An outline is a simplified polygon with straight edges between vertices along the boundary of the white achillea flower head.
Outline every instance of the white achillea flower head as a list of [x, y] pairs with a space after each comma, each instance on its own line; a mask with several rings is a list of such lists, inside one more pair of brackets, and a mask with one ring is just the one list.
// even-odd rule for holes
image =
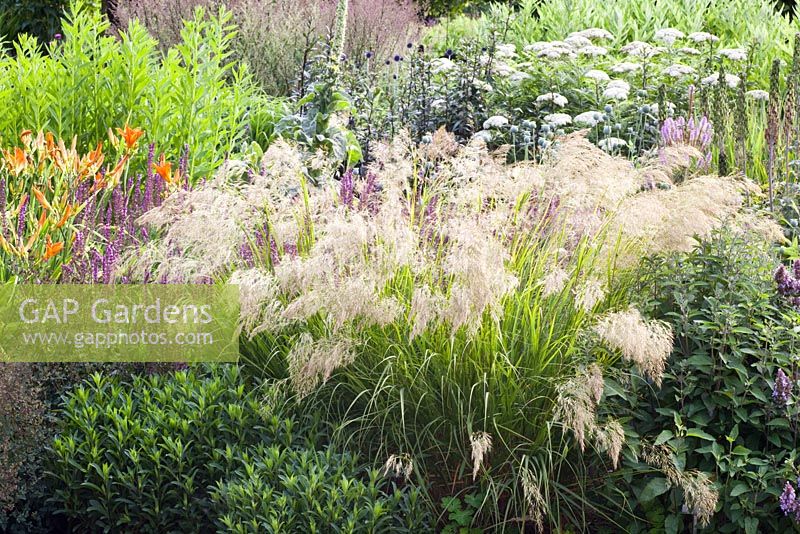
[[664, 28], [656, 31], [654, 36], [655, 40], [666, 43], [666, 44], [671, 46], [676, 41], [685, 37], [684, 33], [674, 28]]
[[594, 69], [587, 71], [584, 75], [584, 77], [598, 82], [603, 81], [609, 81], [610, 79], [609, 75], [605, 72], [601, 70]]
[[762, 90], [750, 90], [745, 93], [747, 97], [751, 98], [757, 101], [769, 101], [769, 92]]
[[538, 41], [527, 45], [522, 49], [527, 52], [533, 52], [535, 53], [545, 49], [552, 48], [561, 48], [567, 50], [570, 48], [569, 44], [563, 41]]
[[603, 122], [602, 114], [598, 111], [588, 111], [580, 114], [574, 117], [573, 121], [575, 124], [592, 127], [596, 126], [598, 123]]
[[693, 32], [688, 35], [688, 39], [698, 43], [703, 42], [718, 42], [719, 38], [716, 36], [707, 32]]
[[529, 74], [522, 71], [514, 71], [507, 79], [512, 83], [518, 84], [527, 79], [530, 79], [531, 77]]
[[689, 55], [699, 55], [703, 52], [695, 48], [691, 47], [683, 47], [677, 50], [679, 51], [677, 52]]
[[507, 78], [517, 71], [512, 67], [506, 63], [498, 61], [493, 64], [492, 68], [492, 72], [497, 76], [505, 78]]
[[577, 54], [581, 55], [593, 57], [604, 56], [608, 54], [608, 50], [604, 47], [600, 46], [590, 45], [579, 49]]
[[[731, 74], [725, 74], [724, 80], [726, 85], [731, 88], [734, 88], [738, 86], [741, 80], [738, 76]], [[719, 80], [719, 73], [715, 73], [711, 75], [700, 80], [703, 85], [717, 85]]]
[[486, 457], [492, 449], [492, 440], [491, 435], [483, 431], [479, 431], [473, 433], [470, 437], [470, 442], [473, 465], [473, 481], [475, 480]]
[[690, 66], [682, 64], [674, 64], [662, 70], [662, 74], [675, 78], [680, 78], [685, 76], [690, 75], [695, 73], [695, 69]]
[[575, 34], [570, 34], [564, 41], [574, 48], [579, 49], [587, 46], [591, 46], [592, 44], [591, 40], [583, 36]]
[[491, 84], [483, 80], [475, 79], [472, 84], [477, 89], [486, 92], [492, 92], [493, 88]]
[[748, 54], [746, 49], [740, 48], [725, 48], [718, 51], [719, 55], [727, 58], [733, 61], [742, 61], [746, 60]]
[[607, 152], [611, 152], [616, 150], [620, 148], [627, 147], [628, 143], [623, 139], [616, 137], [609, 137], [603, 139], [598, 142], [598, 147]]
[[591, 40], [608, 40], [613, 39], [613, 34], [606, 30], [601, 28], [589, 28], [587, 29], [571, 33], [570, 36], [577, 36], [584, 37]]
[[647, 58], [652, 57], [664, 51], [663, 47], [657, 47], [642, 41], [632, 41], [620, 49], [622, 52], [632, 56]]
[[555, 126], [559, 127], [571, 124], [573, 118], [569, 115], [564, 113], [556, 113], [552, 114], [547, 114], [544, 118], [546, 122]]
[[642, 65], [640, 63], [630, 62], [621, 62], [611, 67], [610, 69], [613, 73], [620, 74], [627, 73], [642, 69]]
[[510, 43], [506, 43], [502, 44], [497, 44], [495, 51], [495, 55], [500, 58], [512, 58], [516, 56], [516, 48], [514, 44]]
[[562, 95], [558, 93], [550, 92], [537, 96], [536, 101], [538, 103], [551, 102], [556, 105], [560, 107], [565, 107], [568, 103], [567, 98]]
[[488, 130], [494, 128], [501, 128], [506, 126], [510, 123], [506, 117], [499, 115], [495, 115], [485, 120], [483, 124], [483, 129]]
[[609, 82], [603, 93], [603, 97], [607, 99], [621, 100], [625, 100], [628, 98], [630, 90], [630, 86], [626, 81], [617, 79]]
[[436, 58], [431, 63], [432, 72], [435, 74], [451, 71], [456, 67], [455, 63], [448, 58]]
[[472, 135], [472, 140], [484, 143], [490, 143], [493, 137], [490, 131], [486, 130], [481, 130]]

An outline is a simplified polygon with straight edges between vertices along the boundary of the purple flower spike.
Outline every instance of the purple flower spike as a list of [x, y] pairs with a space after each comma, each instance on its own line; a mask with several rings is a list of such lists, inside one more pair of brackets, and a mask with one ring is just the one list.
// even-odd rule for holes
[[787, 405], [791, 397], [793, 385], [788, 376], [784, 373], [782, 369], [779, 369], [776, 374], [775, 383], [772, 395], [773, 399], [778, 405], [783, 406]]
[[29, 202], [30, 197], [26, 197], [21, 206], [18, 217], [17, 226], [17, 237], [21, 242], [26, 228], [26, 222], [27, 210]]
[[786, 516], [793, 514], [797, 515], [798, 508], [798, 504], [795, 489], [788, 480], [785, 484], [784, 489], [779, 498], [780, 507]]
[[341, 178], [340, 187], [340, 201], [344, 206], [351, 207], [353, 202], [354, 194], [354, 183], [352, 170], [348, 170]]

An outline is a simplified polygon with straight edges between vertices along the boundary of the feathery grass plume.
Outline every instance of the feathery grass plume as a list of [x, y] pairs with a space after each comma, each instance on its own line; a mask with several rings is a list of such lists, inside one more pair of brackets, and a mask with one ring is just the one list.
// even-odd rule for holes
[[352, 362], [354, 356], [350, 349], [349, 342], [343, 338], [327, 338], [315, 340], [309, 333], [303, 332], [291, 349], [287, 357], [290, 381], [293, 389], [299, 400], [305, 397], [315, 390], [319, 385], [325, 383], [336, 369]]
[[414, 468], [413, 460], [410, 455], [404, 453], [399, 455], [393, 454], [387, 459], [383, 469], [384, 475], [388, 475], [390, 474], [396, 478], [402, 478], [405, 480], [409, 480]]
[[719, 498], [719, 494], [714, 485], [707, 474], [696, 470], [685, 472], [679, 469], [675, 463], [672, 452], [667, 445], [653, 445], [646, 443], [642, 443], [641, 456], [645, 462], [664, 473], [670, 485], [680, 487], [684, 493], [685, 504], [701, 527], [707, 526], [709, 524]]
[[473, 481], [475, 480], [486, 457], [491, 451], [492, 447], [492, 439], [491, 435], [483, 431], [472, 432], [470, 439], [470, 445], [472, 453], [473, 471]]
[[463, 326], [467, 326], [469, 331], [474, 332], [478, 327], [484, 313], [488, 311], [497, 319], [501, 299], [517, 285], [517, 278], [507, 270], [505, 263], [510, 258], [507, 249], [482, 225], [468, 221], [458, 221], [448, 227], [445, 232], [452, 244], [443, 262], [444, 272], [453, 279], [450, 296], [444, 316], [451, 326], [454, 334]]
[[422, 285], [415, 288], [412, 296], [410, 313], [413, 319], [413, 325], [410, 336], [411, 340], [422, 334], [429, 326], [437, 321], [445, 307], [447, 300], [443, 295], [433, 292], [428, 285]]
[[[612, 216], [608, 226], [611, 235], [620, 235], [623, 239], [638, 244], [638, 252], [647, 254], [691, 250], [696, 244], [696, 237], [705, 238], [715, 229], [720, 227], [741, 209], [745, 200], [742, 190], [754, 194], [758, 193], [758, 187], [750, 181], [709, 175], [694, 178], [668, 190], [645, 191], [624, 200]], [[618, 258], [620, 266], [638, 261], [638, 255]]]
[[541, 279], [540, 284], [542, 286], [543, 296], [547, 297], [561, 292], [565, 287], [570, 278], [569, 274], [563, 269], [559, 267], [553, 267], [546, 272], [545, 276]]
[[524, 466], [521, 469], [521, 483], [528, 508], [528, 514], [533, 520], [536, 527], [539, 532], [543, 531], [543, 525], [544, 513], [546, 506], [537, 477], [528, 467]]
[[575, 290], [575, 302], [577, 306], [587, 312], [591, 312], [597, 304], [599, 302], [605, 297], [605, 292], [603, 283], [597, 279], [587, 279]]
[[597, 429], [595, 438], [599, 447], [607, 453], [612, 462], [613, 468], [617, 469], [622, 448], [625, 442], [625, 436], [623, 427], [618, 421], [612, 420], [607, 422], [601, 427]]
[[701, 528], [707, 526], [713, 516], [719, 495], [708, 475], [702, 472], [695, 472], [683, 477], [681, 486], [684, 492], [684, 496], [687, 508], [691, 511], [695, 519], [699, 524]]
[[623, 358], [634, 363], [642, 374], [653, 381], [656, 385], [660, 386], [667, 360], [672, 351], [673, 335], [671, 328], [665, 323], [653, 320], [645, 321], [638, 310], [631, 308], [629, 310], [611, 313], [602, 318], [594, 329], [604, 342], [621, 353]]
[[[586, 441], [595, 436], [598, 428], [596, 418], [596, 408], [602, 393], [602, 388], [598, 388], [597, 381], [600, 370], [599, 366], [594, 365], [591, 369], [585, 369], [575, 376], [563, 382], [556, 387], [556, 396], [554, 412], [554, 419], [562, 423], [564, 427], [572, 432], [582, 451], [585, 450]], [[602, 382], [602, 373], [599, 377]]]
[[556, 150], [554, 158], [544, 169], [547, 189], [559, 197], [563, 207], [570, 211], [588, 211], [600, 208], [614, 209], [622, 199], [637, 192], [641, 186], [640, 179], [631, 162], [623, 158], [614, 157], [597, 148], [585, 136], [585, 132], [576, 132], [565, 137]]
[[240, 304], [240, 322], [242, 330], [248, 333], [251, 339], [260, 332], [268, 330], [273, 331], [280, 330], [287, 322], [282, 316], [283, 306], [280, 300], [280, 287], [274, 275], [261, 269], [238, 270], [231, 274], [229, 280], [230, 284], [239, 286]]

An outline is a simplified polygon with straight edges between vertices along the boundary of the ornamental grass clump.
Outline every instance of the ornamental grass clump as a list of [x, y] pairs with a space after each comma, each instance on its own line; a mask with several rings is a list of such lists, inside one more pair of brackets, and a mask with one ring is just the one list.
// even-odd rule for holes
[[[399, 480], [429, 484], [434, 495], [452, 495], [479, 485], [487, 494], [480, 521], [488, 527], [537, 518], [557, 526], [575, 506], [573, 488], [581, 479], [561, 461], [601, 450], [616, 467], [624, 446], [624, 430], [614, 417], [597, 418], [597, 408], [604, 401], [605, 373], [610, 365], [631, 363], [657, 384], [673, 341], [670, 329], [629, 309], [626, 275], [614, 266], [647, 253], [639, 234], [619, 225], [625, 206], [656, 194], [644, 187], [649, 171], [671, 172], [656, 160], [645, 170], [605, 153], [577, 135], [563, 140], [543, 164], [504, 165], [505, 154], [490, 154], [480, 140], [456, 149], [447, 134], [439, 133], [420, 147], [403, 135], [375, 150], [376, 162], [337, 181], [311, 186], [299, 151], [286, 143], [273, 144], [257, 171], [231, 159], [214, 178], [192, 190], [179, 191], [139, 219], [154, 236], [146, 248], [129, 257], [124, 267], [136, 279], [198, 281], [212, 279], [238, 284], [242, 297], [243, 361], [251, 374], [287, 381], [300, 408], [314, 410], [333, 423], [334, 438], [342, 445], [360, 448]], [[673, 218], [648, 219], [655, 228], [647, 245], [670, 249], [697, 232], [691, 223], [663, 229]], [[713, 215], [733, 215], [743, 203], [729, 201], [702, 223], [714, 227]], [[658, 197], [667, 213], [678, 213], [685, 196]], [[732, 178], [714, 178], [731, 196], [741, 186]], [[718, 199], [710, 193], [700, 203]]]

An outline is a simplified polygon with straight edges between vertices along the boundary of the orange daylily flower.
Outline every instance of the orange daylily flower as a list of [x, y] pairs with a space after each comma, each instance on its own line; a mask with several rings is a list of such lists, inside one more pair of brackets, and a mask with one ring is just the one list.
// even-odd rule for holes
[[48, 154], [51, 159], [55, 158], [55, 149], [56, 145], [54, 137], [50, 131], [45, 134], [45, 146]]
[[79, 159], [76, 148], [77, 140], [77, 136], [73, 138], [71, 147], [67, 148], [64, 143], [63, 139], [60, 139], [53, 152], [53, 160], [55, 165], [62, 173], [77, 172], [78, 169]]
[[27, 253], [27, 251], [31, 249], [32, 245], [36, 242], [41, 234], [43, 228], [47, 217], [47, 213], [43, 211], [39, 219], [36, 230], [30, 237], [23, 249], [23, 253]]
[[172, 170], [172, 163], [165, 160], [165, 155], [161, 153], [158, 163], [154, 163], [153, 166], [154, 171], [167, 183], [171, 185], [180, 181], [180, 172], [176, 173], [173, 177]]
[[46, 250], [42, 260], [46, 261], [53, 257], [62, 251], [64, 247], [63, 241], [54, 243], [51, 240], [49, 234], [46, 238]]
[[73, 210], [73, 206], [70, 204], [68, 204], [65, 209], [65, 211], [62, 217], [56, 225], [55, 227], [57, 228], [61, 228], [67, 221], [72, 214]]
[[95, 150], [91, 151], [81, 158], [79, 169], [79, 180], [86, 176], [94, 174], [99, 170], [104, 160], [104, 155], [102, 152], [102, 141], [99, 141]]
[[126, 148], [129, 150], [134, 148], [138, 140], [144, 133], [143, 129], [137, 128], [130, 128], [126, 122], [124, 129], [117, 128], [117, 131], [123, 139], [125, 143]]
[[18, 176], [24, 172], [28, 165], [27, 155], [24, 150], [16, 146], [13, 151], [3, 150], [5, 162], [9, 170], [14, 176]]
[[53, 211], [53, 208], [44, 196], [44, 195], [36, 186], [32, 187], [32, 191], [34, 195], [37, 200], [45, 209], [49, 211]]
[[20, 139], [25, 146], [30, 149], [32, 137], [32, 131], [28, 129], [21, 132], [20, 137]]
[[121, 159], [114, 168], [110, 172], [106, 173], [106, 178], [108, 182], [112, 185], [116, 185], [125, 169], [125, 166], [129, 159], [129, 155], [125, 154]]

